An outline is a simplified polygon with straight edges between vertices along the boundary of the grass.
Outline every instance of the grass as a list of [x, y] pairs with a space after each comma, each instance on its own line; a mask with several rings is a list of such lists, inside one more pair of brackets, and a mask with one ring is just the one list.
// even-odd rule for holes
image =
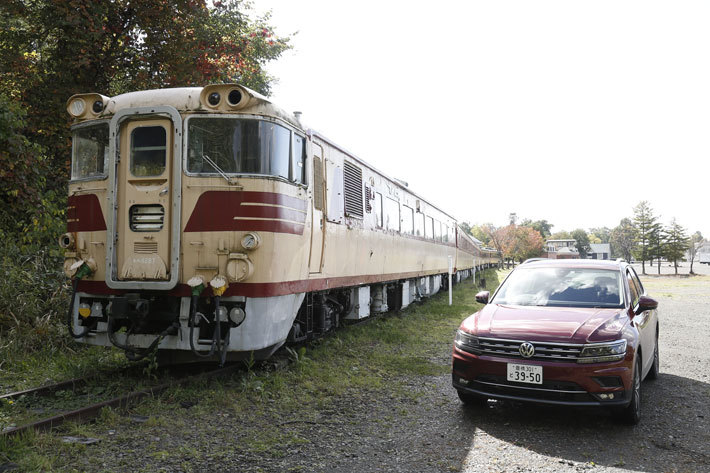
[[[246, 457], [279, 459], [286, 449], [310, 442], [299, 429], [328, 423], [326, 412], [340, 412], [343, 399], [354, 402], [385, 397], [413, 400], [422, 395], [414, 386], [424, 386], [434, 377], [450, 373], [450, 351], [455, 331], [463, 319], [481, 307], [475, 300], [476, 289], [469, 279], [454, 287], [453, 305], [448, 306], [448, 294], [444, 291], [421, 304], [414, 304], [402, 312], [372, 319], [365, 323], [344, 327], [307, 347], [290, 351], [291, 363], [279, 370], [268, 364], [254, 366], [223, 380], [173, 388], [158, 398], [149, 400], [134, 408], [133, 413], [151, 416], [149, 422], [137, 424], [107, 409], [93, 425], [65, 428], [80, 431], [85, 436], [104, 438], [108, 430], [123, 426], [117, 436], [150, 436], [153, 432], [200, 437], [201, 433], [190, 432], [191, 419], [209, 419], [216, 415], [230, 418], [239, 428], [239, 440], [235, 447]], [[70, 471], [79, 450], [77, 446], [62, 443], [59, 435], [40, 433], [0, 442], [0, 465], [6, 460], [19, 464], [22, 471]], [[172, 456], [185, 457], [184, 444], [170, 448], [163, 445], [147, 454], [156, 461]], [[495, 289], [506, 272], [489, 270], [485, 275], [489, 290]], [[91, 469], [104, 469], [100, 455], [86, 457]], [[405, 407], [391, 413], [390, 423], [409, 416]], [[185, 400], [196, 403], [189, 410], [180, 406]], [[65, 361], [57, 366], [71, 363], [72, 356], [63, 354]], [[33, 361], [27, 368], [44, 371]], [[88, 360], [82, 356], [74, 362], [82, 364]], [[104, 364], [114, 363], [110, 354]], [[98, 357], [97, 352], [89, 350], [89, 356]], [[101, 445], [91, 447], [100, 453]], [[190, 470], [188, 461], [183, 469]], [[191, 442], [190, 448], [200, 448]]]

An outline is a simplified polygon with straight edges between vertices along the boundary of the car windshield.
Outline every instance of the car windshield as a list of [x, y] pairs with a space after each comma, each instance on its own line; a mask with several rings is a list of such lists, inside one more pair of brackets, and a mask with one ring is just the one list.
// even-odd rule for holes
[[623, 286], [619, 271], [591, 268], [546, 267], [531, 268], [519, 267], [504, 282], [494, 297], [491, 303], [512, 305], [535, 306], [586, 307], [615, 308], [623, 307]]

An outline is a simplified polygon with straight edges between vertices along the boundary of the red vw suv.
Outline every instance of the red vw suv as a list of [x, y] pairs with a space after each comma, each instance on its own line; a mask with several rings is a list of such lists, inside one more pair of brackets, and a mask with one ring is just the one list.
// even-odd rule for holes
[[457, 332], [453, 349], [452, 381], [461, 401], [467, 404], [482, 403], [489, 398], [548, 404], [579, 406], [602, 406], [612, 408], [620, 420], [634, 425], [640, 419], [640, 383], [645, 377], [657, 378], [659, 370], [657, 302], [646, 295], [643, 286], [633, 268], [625, 262], [593, 260], [549, 260], [533, 259], [525, 262], [512, 271], [490, 298], [488, 291], [477, 293], [476, 300], [486, 305], [478, 312], [465, 319]]

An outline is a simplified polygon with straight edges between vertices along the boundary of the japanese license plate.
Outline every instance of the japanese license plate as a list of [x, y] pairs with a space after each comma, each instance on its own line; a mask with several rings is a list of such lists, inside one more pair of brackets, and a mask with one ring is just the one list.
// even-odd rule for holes
[[507, 363], [507, 380], [509, 381], [526, 383], [537, 384], [543, 384], [543, 371], [542, 366], [522, 364]]

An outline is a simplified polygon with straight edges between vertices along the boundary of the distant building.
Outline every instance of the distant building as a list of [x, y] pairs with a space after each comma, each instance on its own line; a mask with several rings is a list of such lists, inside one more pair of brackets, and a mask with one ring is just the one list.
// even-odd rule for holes
[[610, 244], [590, 244], [591, 250], [587, 255], [587, 258], [592, 259], [607, 260], [611, 258], [611, 253]]
[[552, 259], [568, 259], [579, 258], [579, 253], [576, 248], [576, 240], [572, 239], [560, 239], [556, 240], [547, 240], [545, 244], [545, 252], [542, 256]]

